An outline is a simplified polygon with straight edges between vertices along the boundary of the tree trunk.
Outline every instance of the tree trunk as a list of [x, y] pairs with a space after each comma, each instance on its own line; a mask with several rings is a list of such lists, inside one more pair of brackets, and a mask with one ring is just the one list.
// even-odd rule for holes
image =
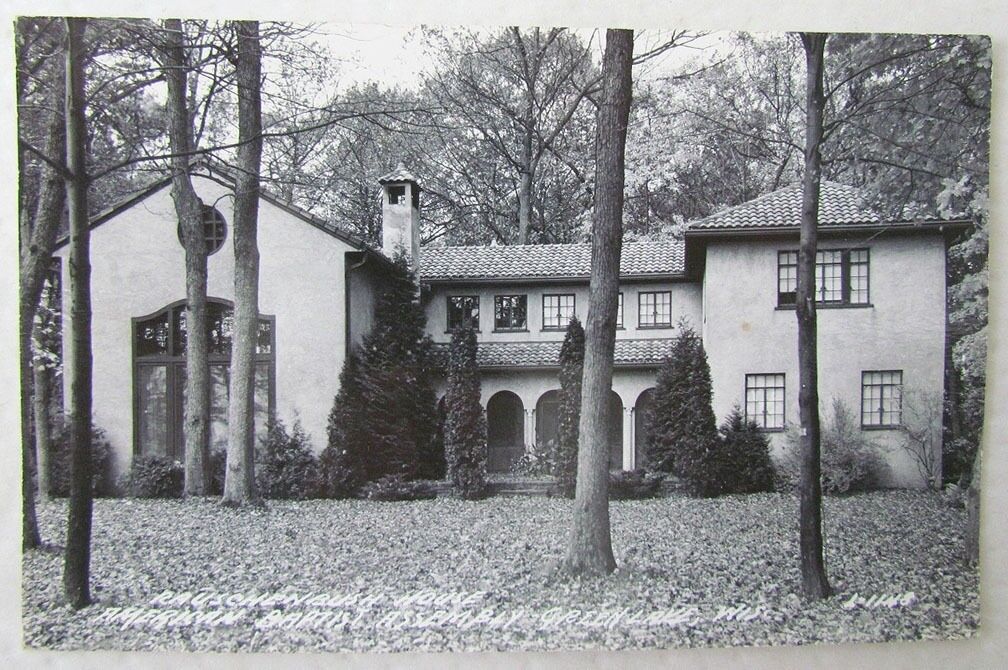
[[[37, 524], [32, 476], [32, 454], [34, 449], [30, 428], [31, 417], [30, 380], [32, 376], [31, 353], [32, 330], [63, 212], [67, 188], [62, 175], [47, 165], [43, 170], [38, 201], [29, 233], [27, 222], [22, 227], [19, 281], [19, 344], [22, 387], [21, 396], [23, 534], [23, 549], [29, 549], [39, 546], [41, 542]], [[47, 156], [62, 164], [66, 155], [66, 129], [62, 109], [64, 105], [64, 74], [62, 66], [57, 65], [52, 74], [53, 90], [45, 151]]]
[[262, 151], [260, 86], [261, 78], [261, 52], [258, 21], [235, 22], [238, 39], [236, 78], [238, 88], [239, 142], [233, 230], [235, 265], [234, 284], [235, 302], [233, 326], [229, 412], [229, 435], [223, 504], [236, 506], [258, 502], [254, 476], [255, 439], [253, 398], [255, 365], [254, 359], [258, 316], [258, 276], [257, 221], [259, 194], [259, 175]]
[[35, 432], [35, 459], [38, 496], [40, 501], [47, 503], [50, 499], [49, 468], [49, 458], [51, 451], [51, 418], [50, 413], [52, 374], [45, 362], [35, 362], [33, 366], [34, 377], [33, 394]]
[[186, 389], [184, 419], [185, 466], [184, 493], [188, 496], [204, 496], [209, 491], [209, 421], [210, 387], [208, 355], [207, 288], [207, 253], [203, 224], [203, 205], [193, 188], [189, 172], [189, 154], [193, 148], [193, 131], [187, 107], [187, 62], [182, 24], [179, 19], [165, 19], [164, 24], [166, 38], [163, 67], [168, 91], [167, 101], [170, 150], [172, 154], [172, 197], [181, 229], [185, 251], [186, 285]]
[[532, 131], [531, 108], [528, 112], [529, 117], [526, 121], [527, 125], [524, 129], [521, 157], [522, 165], [520, 173], [519, 194], [519, 244], [527, 244], [532, 214], [533, 164], [532, 155]]
[[585, 334], [586, 344], [582, 386], [582, 408], [579, 425], [579, 448], [574, 513], [568, 549], [564, 564], [565, 570], [577, 574], [608, 574], [616, 567], [612, 550], [608, 498], [608, 398], [611, 388], [617, 311], [619, 274], [622, 240], [622, 215], [624, 195], [624, 168], [626, 136], [631, 96], [631, 67], [633, 44], [633, 30], [611, 30], [607, 31], [603, 68], [603, 99], [598, 111], [596, 141], [596, 172], [598, 179], [592, 234], [592, 256], [589, 305]]
[[967, 523], [965, 541], [965, 559], [968, 565], [976, 566], [979, 562], [980, 546], [980, 523], [981, 449], [978, 445], [974, 460], [970, 483], [966, 493]]
[[800, 529], [800, 563], [803, 593], [809, 599], [827, 598], [831, 593], [826, 574], [823, 554], [819, 403], [817, 380], [817, 350], [815, 288], [814, 282], [817, 247], [817, 229], [821, 168], [821, 144], [823, 132], [824, 95], [823, 88], [823, 54], [826, 34], [803, 33], [801, 37], [806, 54], [807, 68], [807, 117], [800, 240], [796, 312], [798, 324], [799, 390], [799, 408], [801, 428]]
[[87, 19], [67, 18], [68, 46], [66, 61], [66, 134], [68, 179], [67, 183], [70, 235], [70, 340], [69, 373], [71, 377], [69, 408], [71, 427], [71, 477], [67, 535], [63, 578], [65, 595], [71, 606], [77, 609], [90, 604], [89, 575], [92, 504], [91, 422], [92, 416], [92, 359], [89, 237], [87, 195], [88, 181], [85, 152], [86, 143], [84, 74], [85, 58], [83, 39]]

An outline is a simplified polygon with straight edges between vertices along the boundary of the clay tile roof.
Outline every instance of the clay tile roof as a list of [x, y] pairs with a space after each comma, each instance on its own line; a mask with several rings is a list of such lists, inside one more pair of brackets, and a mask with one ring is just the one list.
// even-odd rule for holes
[[[494, 279], [589, 278], [591, 262], [591, 244], [548, 244], [541, 245], [468, 246], [424, 247], [421, 251], [421, 281], [448, 281]], [[663, 241], [659, 242], [628, 242], [623, 245], [620, 271], [621, 276], [682, 275], [684, 271], [684, 245], [682, 241]]]
[[[548, 342], [480, 342], [477, 348], [477, 364], [483, 368], [558, 367], [561, 340]], [[618, 366], [657, 366], [670, 354], [673, 340], [668, 338], [659, 339], [617, 339], [615, 345], [614, 364]], [[442, 343], [434, 345], [432, 352], [436, 366], [442, 367], [446, 364], [449, 345]]]
[[404, 181], [417, 182], [416, 176], [415, 178], [405, 167], [401, 161], [394, 170], [379, 178], [379, 183], [383, 184], [395, 182], [402, 182]]
[[[801, 222], [802, 188], [798, 185], [781, 189], [727, 209], [690, 224], [690, 230], [714, 230], [799, 227]], [[864, 205], [857, 189], [833, 182], [823, 181], [820, 188], [819, 227], [876, 224], [882, 222], [879, 213]]]

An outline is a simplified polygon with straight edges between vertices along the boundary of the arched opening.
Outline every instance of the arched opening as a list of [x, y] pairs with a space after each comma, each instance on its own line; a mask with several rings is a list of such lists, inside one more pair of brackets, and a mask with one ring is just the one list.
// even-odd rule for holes
[[623, 427], [622, 423], [623, 413], [623, 405], [621, 399], [617, 393], [610, 389], [606, 411], [606, 424], [608, 428], [609, 460], [609, 469], [614, 470], [621, 470], [623, 463], [622, 453], [623, 447]]
[[500, 391], [491, 397], [487, 405], [488, 471], [492, 473], [506, 473], [524, 452], [524, 408], [521, 399], [511, 391]]
[[559, 390], [550, 390], [543, 394], [539, 399], [536, 406], [536, 445], [539, 450], [548, 453], [552, 453], [558, 437], [560, 400]]
[[634, 447], [635, 457], [635, 467], [639, 469], [646, 467], [647, 450], [650, 438], [648, 431], [649, 427], [647, 417], [652, 408], [655, 389], [653, 387], [645, 390], [639, 395], [635, 405], [634, 429], [635, 441]]
[[[150, 315], [133, 319], [134, 453], [145, 455], [158, 455], [180, 461], [184, 460], [184, 434], [183, 429], [186, 377], [186, 349], [187, 335], [184, 300], [175, 302]], [[207, 298], [210, 387], [210, 451], [226, 449], [230, 372], [231, 333], [233, 325], [232, 304], [228, 301], [216, 298]], [[268, 417], [273, 414], [275, 406], [275, 362], [274, 317], [261, 315], [259, 319], [255, 357], [254, 390], [253, 395], [255, 431], [259, 439], [266, 435]]]

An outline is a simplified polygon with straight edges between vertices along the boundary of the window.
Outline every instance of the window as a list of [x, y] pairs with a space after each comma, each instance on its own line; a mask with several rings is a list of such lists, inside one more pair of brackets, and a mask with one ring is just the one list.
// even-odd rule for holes
[[658, 292], [642, 292], [638, 294], [639, 312], [638, 327], [668, 327], [672, 325], [671, 310], [671, 291], [660, 291]]
[[462, 296], [448, 296], [447, 301], [447, 330], [451, 331], [461, 328], [470, 328], [474, 330], [479, 330], [479, 295], [464, 295]]
[[621, 330], [624, 326], [623, 313], [623, 294], [621, 291], [618, 295], [618, 305], [616, 321], [616, 327]]
[[[175, 303], [150, 316], [134, 319], [134, 451], [138, 454], [154, 454], [180, 461], [184, 460], [183, 420], [185, 396], [187, 332], [184, 303]], [[211, 449], [226, 449], [231, 337], [233, 320], [231, 307], [223, 302], [210, 299], [207, 304], [211, 406], [210, 411]], [[259, 319], [256, 346], [253, 401], [256, 436], [265, 436], [267, 421], [275, 404], [274, 318], [264, 316]]]
[[404, 201], [406, 189], [405, 185], [393, 185], [388, 187], [388, 196], [389, 204], [394, 205]]
[[[818, 305], [869, 305], [869, 249], [852, 249], [850, 250], [821, 250], [817, 252], [815, 272], [815, 298]], [[794, 306], [796, 302], [798, 259], [798, 251], [779, 251], [778, 256], [778, 306]]]
[[900, 425], [902, 421], [902, 370], [892, 370], [890, 371], [862, 371], [862, 397], [861, 410], [863, 427], [895, 427]]
[[745, 380], [745, 415], [747, 421], [755, 422], [759, 427], [768, 430], [780, 430], [784, 428], [785, 375], [781, 372], [772, 374], [747, 374]]
[[542, 311], [543, 319], [542, 326], [543, 330], [561, 330], [566, 328], [571, 318], [575, 313], [575, 294], [563, 294], [561, 295], [543, 295], [543, 302]]
[[527, 295], [504, 295], [495, 297], [495, 330], [522, 330], [526, 329], [527, 303]]
[[[227, 232], [227, 226], [224, 218], [220, 211], [213, 207], [204, 204], [202, 220], [204, 238], [206, 247], [207, 255], [211, 255], [219, 250], [223, 245], [225, 241]], [[179, 241], [184, 247], [184, 241], [180, 222], [177, 229], [177, 233]]]

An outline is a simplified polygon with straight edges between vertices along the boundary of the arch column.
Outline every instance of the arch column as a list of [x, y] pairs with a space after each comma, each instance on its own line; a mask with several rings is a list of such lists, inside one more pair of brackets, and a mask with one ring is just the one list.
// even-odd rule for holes
[[534, 406], [532, 407], [526, 407], [524, 410], [525, 415], [524, 430], [524, 443], [526, 450], [536, 442], [535, 427], [536, 411]]
[[622, 466], [624, 470], [632, 470], [634, 467], [633, 416], [633, 407], [629, 407], [623, 406], [622, 427], [623, 434], [622, 447]]

